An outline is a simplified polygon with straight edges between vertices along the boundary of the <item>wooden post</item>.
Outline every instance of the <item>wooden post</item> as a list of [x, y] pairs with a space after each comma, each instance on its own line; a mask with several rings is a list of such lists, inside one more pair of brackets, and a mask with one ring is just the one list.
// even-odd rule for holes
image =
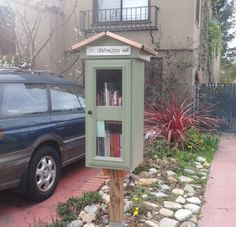
[[103, 169], [104, 175], [108, 175], [110, 180], [110, 226], [113, 227], [123, 227], [124, 225], [124, 178], [128, 173], [129, 172], [118, 170], [113, 170]]

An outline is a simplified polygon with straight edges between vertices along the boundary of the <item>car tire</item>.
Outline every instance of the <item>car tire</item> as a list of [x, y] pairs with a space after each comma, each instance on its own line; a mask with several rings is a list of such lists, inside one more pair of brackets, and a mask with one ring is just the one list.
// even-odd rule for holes
[[57, 151], [52, 147], [48, 146], [44, 146], [37, 149], [31, 159], [29, 166], [27, 190], [27, 197], [31, 200], [37, 202], [42, 201], [50, 197], [54, 192], [56, 188], [60, 178], [61, 168], [61, 163], [59, 155]]

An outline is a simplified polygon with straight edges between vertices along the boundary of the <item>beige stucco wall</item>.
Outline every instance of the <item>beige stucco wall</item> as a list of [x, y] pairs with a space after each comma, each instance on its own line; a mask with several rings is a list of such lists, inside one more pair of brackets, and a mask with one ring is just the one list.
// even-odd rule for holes
[[[199, 41], [199, 28], [195, 22], [195, 0], [151, 0], [151, 5], [159, 7], [159, 25], [158, 23], [159, 30], [152, 33], [155, 43], [151, 42], [153, 41], [149, 31], [119, 32], [119, 34], [126, 37], [134, 40], [144, 44], [152, 48], [169, 49], [192, 49], [198, 45]], [[66, 50], [77, 41], [74, 30], [76, 25], [72, 18], [65, 28], [65, 50]], [[85, 10], [89, 10], [93, 9], [93, 0], [89, 0], [85, 1], [78, 1], [77, 14], [77, 18], [79, 21], [79, 11]], [[75, 0], [69, 1], [68, 2], [64, 1], [64, 11], [68, 13], [72, 10]], [[81, 40], [85, 37], [82, 33]], [[87, 34], [88, 37], [92, 34]]]

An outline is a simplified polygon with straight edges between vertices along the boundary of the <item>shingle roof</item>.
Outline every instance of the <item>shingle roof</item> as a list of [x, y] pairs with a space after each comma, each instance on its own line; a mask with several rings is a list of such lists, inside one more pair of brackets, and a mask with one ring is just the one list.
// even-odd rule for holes
[[103, 37], [107, 36], [124, 43], [136, 48], [141, 49], [147, 53], [153, 55], [153, 56], [157, 56], [157, 52], [139, 43], [121, 36], [118, 35], [114, 33], [107, 31], [103, 32], [102, 32], [91, 37], [76, 44], [71, 47], [72, 51], [75, 51], [82, 47], [95, 41]]

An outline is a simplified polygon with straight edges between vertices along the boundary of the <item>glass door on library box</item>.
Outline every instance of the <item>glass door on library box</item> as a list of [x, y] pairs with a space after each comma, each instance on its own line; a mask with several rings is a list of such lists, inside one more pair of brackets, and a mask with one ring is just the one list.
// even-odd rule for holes
[[130, 167], [130, 131], [131, 89], [131, 60], [121, 60], [85, 60], [86, 74], [85, 82], [86, 90], [86, 148], [88, 152], [86, 152], [86, 162], [87, 166], [99, 166], [103, 168], [122, 169]]

